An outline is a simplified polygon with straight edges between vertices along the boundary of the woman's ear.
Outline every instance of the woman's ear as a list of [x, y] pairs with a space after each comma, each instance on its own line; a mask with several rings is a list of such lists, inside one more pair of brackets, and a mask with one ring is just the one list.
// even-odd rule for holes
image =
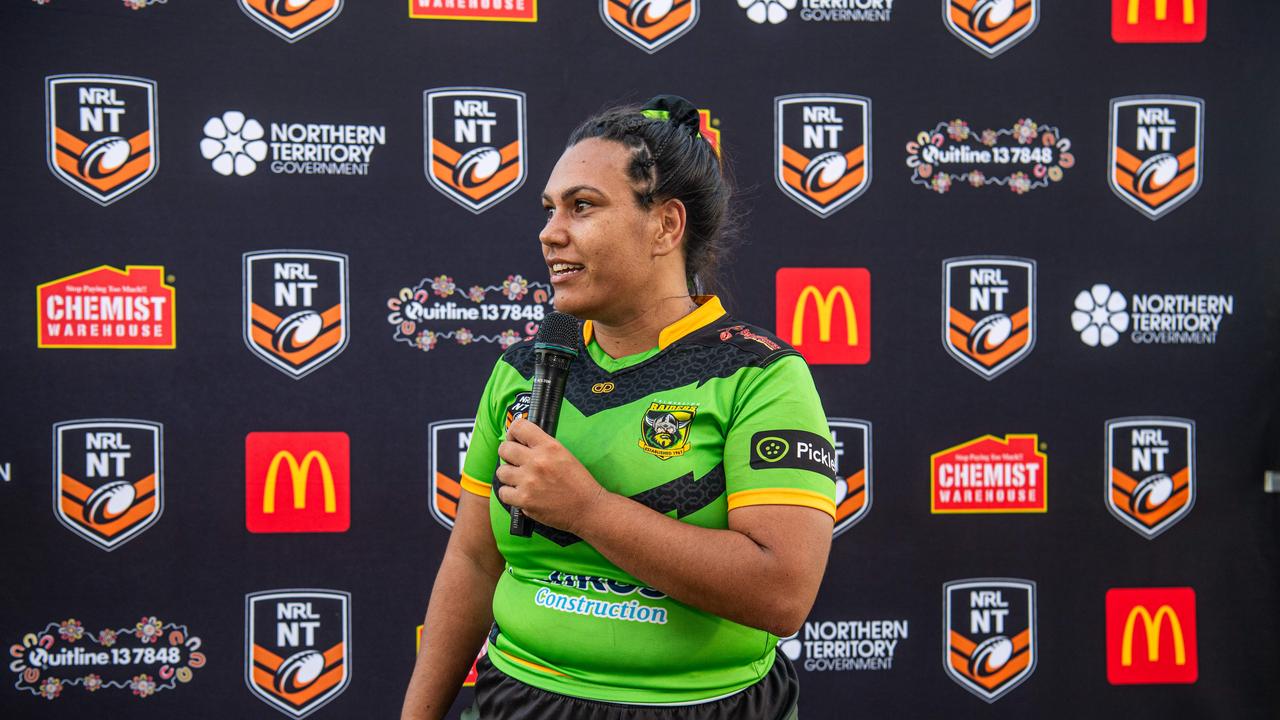
[[686, 208], [680, 200], [673, 198], [663, 202], [655, 209], [658, 232], [653, 247], [654, 256], [665, 256], [682, 247], [686, 226]]

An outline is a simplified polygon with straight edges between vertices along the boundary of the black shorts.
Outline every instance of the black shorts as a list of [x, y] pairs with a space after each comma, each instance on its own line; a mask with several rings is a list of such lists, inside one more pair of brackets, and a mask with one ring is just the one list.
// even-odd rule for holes
[[798, 680], [795, 670], [786, 657], [778, 653], [774, 665], [758, 682], [731, 696], [717, 700], [693, 705], [667, 706], [628, 705], [583, 699], [548, 692], [525, 684], [497, 670], [485, 655], [478, 663], [478, 677], [475, 688], [478, 716], [464, 714], [464, 718], [476, 717], [480, 720], [798, 720]]

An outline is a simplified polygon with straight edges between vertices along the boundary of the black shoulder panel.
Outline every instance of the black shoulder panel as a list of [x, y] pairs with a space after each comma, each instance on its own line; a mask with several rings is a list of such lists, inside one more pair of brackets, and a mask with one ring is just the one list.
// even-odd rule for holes
[[741, 322], [726, 316], [689, 336], [687, 342], [713, 346], [717, 344], [730, 346], [755, 358], [754, 362], [745, 362], [742, 364], [760, 367], [765, 367], [780, 358], [800, 353], [768, 330], [758, 326]]

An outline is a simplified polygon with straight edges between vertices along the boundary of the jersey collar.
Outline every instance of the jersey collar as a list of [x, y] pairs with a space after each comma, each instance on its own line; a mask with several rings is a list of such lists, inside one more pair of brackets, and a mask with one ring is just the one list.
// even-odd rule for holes
[[[699, 307], [680, 319], [664, 328], [659, 335], [658, 346], [660, 351], [684, 337], [706, 326], [724, 316], [725, 312], [718, 297], [714, 295], [705, 296], [693, 296], [693, 300], [698, 303]], [[584, 345], [590, 344], [593, 334], [593, 325], [591, 320], [586, 320], [583, 325], [583, 339]]]

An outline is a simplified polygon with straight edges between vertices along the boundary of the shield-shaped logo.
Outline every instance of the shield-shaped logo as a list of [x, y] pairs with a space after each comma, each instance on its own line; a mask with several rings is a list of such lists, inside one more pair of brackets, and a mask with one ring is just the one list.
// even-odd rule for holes
[[344, 691], [351, 679], [351, 647], [350, 594], [342, 591], [315, 589], [287, 589], [246, 594], [246, 640], [245, 679], [250, 691], [269, 705], [287, 715], [297, 718], [305, 717], [329, 702]]
[[86, 419], [53, 424], [54, 463], [53, 504], [55, 517], [67, 528], [105, 550], [111, 551], [140, 534], [158, 520], [163, 510], [162, 424], [156, 422], [128, 419]]
[[971, 256], [947, 259], [943, 263], [942, 341], [947, 352], [963, 365], [988, 380], [993, 379], [1027, 356], [1034, 347], [1036, 336], [1036, 262], [1029, 259], [998, 256]]
[[976, 578], [944, 582], [943, 638], [943, 664], [948, 676], [963, 687], [989, 703], [995, 701], [1026, 680], [1034, 671], [1037, 660], [1036, 585], [1034, 581], [1008, 578]]
[[245, 253], [243, 257], [244, 341], [251, 351], [274, 367], [296, 379], [300, 379], [331, 360], [344, 350], [348, 341], [348, 257], [341, 253], [295, 250], [269, 250]]
[[1036, 27], [1040, 19], [1039, 0], [942, 0], [943, 23], [951, 33], [988, 58], [994, 58], [1026, 38]]
[[652, 401], [642, 420], [641, 437], [638, 444], [641, 449], [663, 460], [682, 455], [690, 449], [690, 429], [698, 407], [696, 404], [675, 404]]
[[606, 26], [635, 46], [651, 54], [656, 52], [692, 29], [699, 19], [699, 0], [600, 0], [600, 15]]
[[105, 206], [132, 192], [152, 178], [158, 166], [157, 84], [150, 79], [113, 75], [69, 74], [46, 77], [46, 103], [47, 163], [54, 176], [83, 195]]
[[430, 183], [449, 198], [475, 213], [481, 212], [515, 192], [526, 179], [526, 106], [524, 92], [503, 89], [472, 87], [430, 89], [424, 93], [425, 174]]
[[[469, 447], [475, 422], [473, 418], [436, 421], [429, 425], [431, 502], [430, 513], [445, 528], [452, 529], [456, 517], [457, 507], [463, 491], [461, 486], [465, 457]], [[486, 483], [490, 478], [483, 478]]]
[[871, 181], [871, 100], [863, 96], [835, 94], [793, 94], [775, 98], [774, 116], [775, 134], [775, 182], [784, 193], [820, 217], [827, 217], [865, 192]]
[[250, 19], [287, 41], [292, 43], [316, 31], [336, 18], [343, 8], [343, 0], [239, 0], [239, 7]]
[[828, 418], [828, 424], [831, 430], [837, 465], [836, 472], [836, 519], [832, 537], [839, 536], [865, 517], [872, 504], [872, 424], [864, 420], [841, 418]]
[[1173, 95], [1144, 95], [1115, 98], [1110, 101], [1109, 180], [1113, 193], [1154, 221], [1190, 199], [1201, 187], [1204, 161], [1203, 138], [1204, 99]]
[[1104, 489], [1106, 507], [1116, 518], [1148, 539], [1153, 539], [1170, 528], [1189, 513], [1195, 503], [1195, 422], [1184, 418], [1147, 416], [1120, 418], [1106, 421], [1107, 476]]
[[509, 429], [512, 423], [519, 418], [528, 418], [531, 404], [532, 394], [531, 392], [526, 391], [517, 393], [505, 411], [504, 424], [504, 429]]

